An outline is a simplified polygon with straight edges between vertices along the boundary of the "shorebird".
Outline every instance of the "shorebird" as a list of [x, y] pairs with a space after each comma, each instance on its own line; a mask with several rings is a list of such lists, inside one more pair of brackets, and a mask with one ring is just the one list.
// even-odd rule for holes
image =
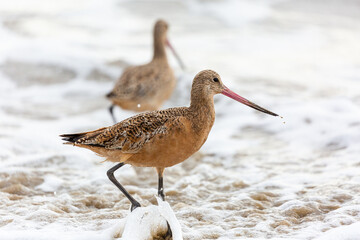
[[205, 142], [212, 127], [215, 119], [215, 114], [213, 96], [220, 93], [257, 110], [274, 116], [278, 115], [261, 107], [238, 95], [229, 89], [223, 84], [219, 75], [215, 72], [211, 70], [204, 70], [197, 74], [193, 81], [191, 92], [191, 102], [189, 107], [179, 107], [142, 113], [124, 120], [112, 126], [98, 129], [93, 131], [80, 133], [60, 135], [67, 144], [72, 144], [75, 146], [89, 149], [101, 156], [112, 162], [120, 162], [106, 172], [109, 178], [122, 192], [131, 202], [131, 211], [141, 205], [132, 197], [114, 177], [114, 172], [125, 164], [129, 164], [140, 167], [152, 167], [156, 168], [158, 175], [158, 194], [164, 201], [163, 175], [164, 169], [179, 163], [185, 160], [200, 149]]
[[160, 108], [164, 101], [170, 97], [176, 85], [176, 80], [173, 72], [168, 63], [165, 48], [167, 45], [172, 51], [182, 68], [184, 68], [183, 63], [170, 43], [167, 37], [168, 24], [162, 20], [158, 20], [155, 25], [153, 34], [154, 38], [154, 52], [152, 60], [148, 64], [137, 66], [133, 66], [125, 69], [123, 73], [115, 85], [112, 91], [105, 96], [112, 102], [109, 110], [113, 120], [116, 124], [116, 120], [113, 113], [114, 106], [117, 105], [124, 109], [128, 110], [139, 111], [137, 112], [156, 110]]

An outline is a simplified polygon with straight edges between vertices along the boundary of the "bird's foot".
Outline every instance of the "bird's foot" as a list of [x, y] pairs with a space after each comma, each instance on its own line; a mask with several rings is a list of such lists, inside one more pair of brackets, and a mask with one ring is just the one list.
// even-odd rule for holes
[[161, 189], [158, 191], [158, 196], [163, 200], [161, 201], [165, 201], [165, 195], [163, 189]]
[[140, 203], [136, 202], [134, 202], [133, 204], [132, 202], [131, 208], [131, 212], [136, 209], [136, 208], [141, 207]]

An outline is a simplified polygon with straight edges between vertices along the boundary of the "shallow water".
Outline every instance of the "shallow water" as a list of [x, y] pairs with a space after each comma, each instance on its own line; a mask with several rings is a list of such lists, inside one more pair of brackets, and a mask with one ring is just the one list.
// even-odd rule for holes
[[[159, 1], [151, 3], [140, 1], [64, 1], [50, 2], [17, 0], [0, 2], [1, 38], [0, 55], [0, 236], [4, 239], [59, 239], [112, 239], [111, 231], [129, 212], [129, 202], [107, 179], [106, 172], [112, 165], [88, 151], [62, 145], [58, 134], [95, 129], [113, 124], [107, 110], [109, 104], [104, 97], [126, 64], [144, 64], [151, 56], [151, 30], [153, 22], [161, 16], [170, 23], [169, 38], [187, 66], [187, 71], [181, 71], [173, 57], [168, 55], [179, 81], [176, 92], [164, 107], [188, 105], [191, 79], [200, 70], [210, 68], [219, 72], [225, 84], [241, 95], [283, 116], [283, 119], [266, 116], [222, 96], [215, 96], [217, 118], [207, 142], [199, 152], [186, 161], [165, 171], [165, 189], [167, 198], [181, 224], [185, 239], [244, 239], [248, 238], [331, 239], [357, 239], [360, 235], [358, 224], [360, 217], [360, 144], [360, 46], [360, 7], [358, 1], [234, 1]], [[127, 166], [117, 172], [117, 177], [129, 192], [145, 206], [156, 204], [157, 178], [154, 169], [137, 169]], [[115, 109], [116, 116], [122, 119], [134, 113]]]

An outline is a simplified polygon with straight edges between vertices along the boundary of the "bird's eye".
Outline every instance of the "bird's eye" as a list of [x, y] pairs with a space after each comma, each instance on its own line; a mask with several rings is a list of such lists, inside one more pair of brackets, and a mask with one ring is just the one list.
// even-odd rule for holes
[[219, 79], [217, 78], [213, 78], [214, 83], [215, 82], [219, 82]]

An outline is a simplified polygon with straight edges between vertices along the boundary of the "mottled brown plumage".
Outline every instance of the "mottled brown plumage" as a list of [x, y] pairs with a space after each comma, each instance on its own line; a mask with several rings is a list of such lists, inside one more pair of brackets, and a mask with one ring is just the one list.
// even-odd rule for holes
[[[109, 127], [99, 129], [94, 131], [75, 134], [67, 134], [61, 135], [67, 143], [80, 147], [87, 148], [106, 158], [107, 161], [118, 162], [143, 167], [155, 167], [159, 175], [159, 195], [163, 197], [162, 188], [162, 174], [165, 168], [172, 166], [185, 160], [194, 153], [199, 150], [206, 140], [215, 120], [215, 114], [213, 98], [215, 94], [221, 93], [258, 110], [276, 116], [277, 115], [235, 94], [223, 85], [218, 74], [211, 70], [205, 70], [196, 75], [193, 82], [191, 93], [191, 103], [189, 107], [180, 107], [154, 111], [140, 114], [129, 118]], [[136, 207], [137, 202], [129, 198]]]
[[167, 39], [167, 34], [168, 24], [162, 20], [156, 22], [154, 29], [154, 53], [153, 58], [150, 63], [143, 65], [130, 67], [124, 70], [122, 75], [115, 85], [112, 91], [107, 94], [107, 98], [114, 104], [110, 107], [110, 112], [113, 117], [112, 108], [115, 104], [124, 109], [128, 110], [139, 111], [156, 110], [160, 108], [164, 101], [170, 97], [176, 85], [176, 80], [173, 71], [169, 65], [166, 54], [165, 45], [169, 46], [182, 65], [181, 61]]

